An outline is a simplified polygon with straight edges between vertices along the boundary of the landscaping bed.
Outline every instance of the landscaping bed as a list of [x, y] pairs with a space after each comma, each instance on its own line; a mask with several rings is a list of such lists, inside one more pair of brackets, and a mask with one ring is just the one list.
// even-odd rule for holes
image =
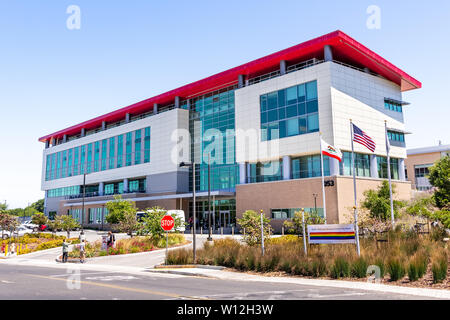
[[[121, 239], [116, 241], [115, 246], [106, 250], [102, 250], [102, 245], [101, 241], [98, 241], [86, 244], [86, 258], [101, 257], [101, 256], [116, 255], [128, 254], [144, 252], [148, 252], [161, 249], [166, 248], [166, 238], [158, 238], [156, 239], [149, 236], [139, 236], [128, 239]], [[168, 241], [169, 239], [169, 247], [174, 247], [183, 245], [189, 243], [182, 234], [169, 234]], [[80, 254], [79, 250], [76, 246], [69, 254], [69, 258], [79, 258]]]
[[[338, 279], [354, 281], [366, 281], [368, 277], [367, 270], [369, 266], [374, 265], [380, 269], [381, 275], [381, 283], [418, 287], [450, 289], [449, 265], [450, 249], [442, 240], [434, 240], [433, 235], [421, 235], [411, 232], [390, 231], [388, 235], [388, 241], [380, 244], [373, 238], [365, 238], [360, 240], [361, 256], [357, 256], [355, 245], [314, 245], [309, 247], [308, 256], [304, 254], [302, 238], [297, 236], [285, 236], [277, 238], [273, 238], [266, 242], [265, 255], [262, 257], [260, 245], [250, 246], [230, 238], [215, 240], [213, 244], [205, 243], [204, 248], [197, 250], [197, 264], [224, 266], [232, 270], [272, 276], [297, 276], [320, 279]], [[170, 251], [168, 257], [168, 265], [193, 264], [191, 250], [180, 249]]]
[[[63, 240], [67, 237], [63, 236], [57, 236], [52, 234], [44, 233], [30, 233], [18, 238], [9, 239], [0, 241], [0, 255], [4, 255], [7, 247], [9, 252], [11, 248], [10, 244], [15, 244], [15, 251], [17, 255], [21, 255], [43, 250], [54, 248], [62, 246]], [[72, 238], [68, 240], [72, 243], [79, 243], [79, 239], [75, 238]]]

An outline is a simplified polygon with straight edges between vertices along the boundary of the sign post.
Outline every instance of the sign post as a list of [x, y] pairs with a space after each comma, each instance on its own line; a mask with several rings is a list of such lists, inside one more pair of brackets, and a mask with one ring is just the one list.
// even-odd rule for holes
[[174, 219], [172, 216], [166, 215], [161, 220], [161, 226], [164, 231], [166, 231], [166, 254], [165, 263], [167, 266], [168, 252], [168, 231], [172, 230], [174, 226]]

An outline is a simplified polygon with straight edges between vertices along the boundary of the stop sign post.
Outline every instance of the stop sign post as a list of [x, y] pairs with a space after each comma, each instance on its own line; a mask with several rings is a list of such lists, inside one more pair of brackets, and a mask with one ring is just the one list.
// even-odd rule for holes
[[175, 222], [173, 217], [168, 215], [165, 215], [161, 220], [161, 225], [162, 229], [166, 231], [166, 264], [167, 266], [168, 250], [168, 231], [172, 230]]

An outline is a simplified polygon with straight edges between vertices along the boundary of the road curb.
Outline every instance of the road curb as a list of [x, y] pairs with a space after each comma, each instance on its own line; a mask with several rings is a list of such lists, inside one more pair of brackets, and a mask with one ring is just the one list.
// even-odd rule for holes
[[153, 268], [156, 269], [163, 269], [161, 270], [168, 269], [184, 269], [188, 268], [192, 269], [193, 268], [201, 269], [218, 270], [222, 270], [226, 268], [222, 266], [198, 265], [199, 264], [191, 264], [189, 265], [157, 265]]
[[199, 277], [210, 278], [214, 279], [218, 279], [219, 278], [209, 275], [199, 272], [187, 272], [178, 270], [168, 269], [147, 269], [144, 271], [151, 273], [171, 274], [178, 275], [190, 276]]

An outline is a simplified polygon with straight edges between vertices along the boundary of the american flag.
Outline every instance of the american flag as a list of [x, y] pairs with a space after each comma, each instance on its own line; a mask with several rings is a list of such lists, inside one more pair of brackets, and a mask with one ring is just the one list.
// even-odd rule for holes
[[357, 142], [367, 147], [372, 152], [374, 152], [376, 145], [374, 141], [363, 131], [355, 125], [353, 123], [353, 141]]

